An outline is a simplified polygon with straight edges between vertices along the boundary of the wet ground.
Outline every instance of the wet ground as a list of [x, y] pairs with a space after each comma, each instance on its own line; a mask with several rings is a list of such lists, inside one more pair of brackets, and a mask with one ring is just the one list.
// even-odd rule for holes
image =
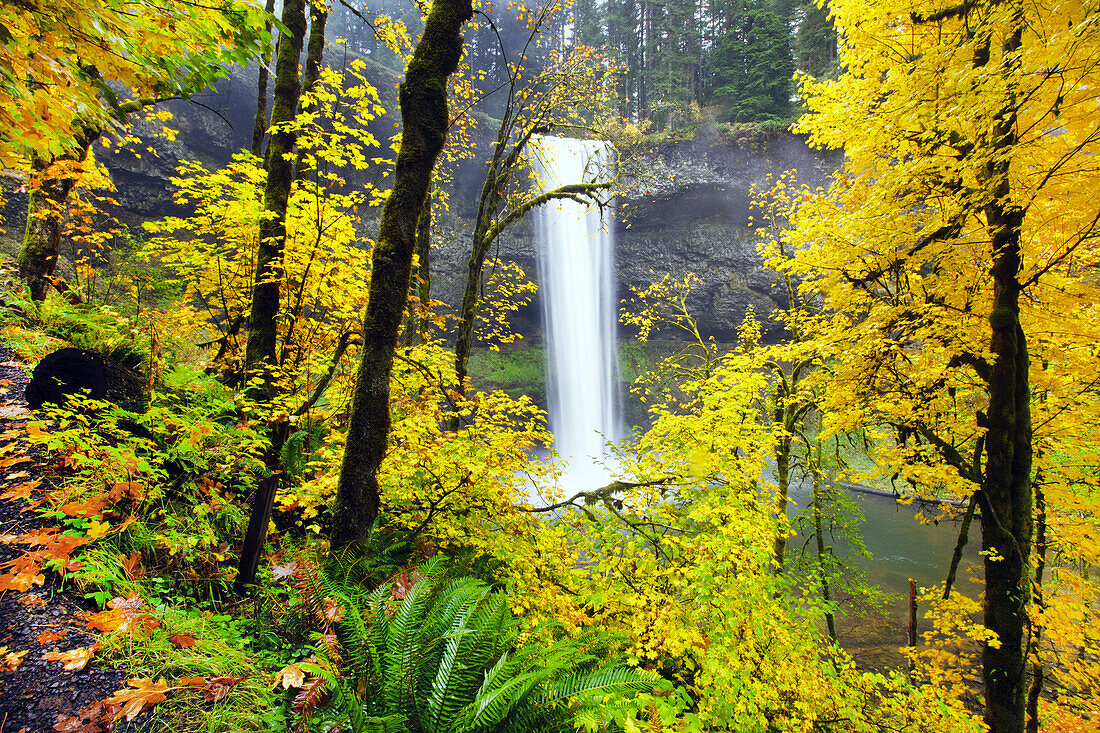
[[[0, 594], [0, 733], [74, 731], [94, 733], [108, 728], [89, 725], [75, 713], [111, 695], [122, 686], [123, 671], [93, 658], [82, 670], [66, 670], [64, 661], [52, 661], [44, 657], [89, 647], [96, 642], [78, 616], [81, 612], [97, 610], [54, 571], [42, 572], [40, 581], [22, 592], [9, 590]], [[30, 492], [30, 501], [51, 487], [51, 472], [43, 451], [27, 443], [26, 422], [34, 417], [23, 403], [23, 389], [28, 379], [28, 370], [11, 350], [0, 348], [0, 498], [0, 522], [0, 573], [7, 573], [29, 547], [19, 542], [19, 536], [50, 526], [45, 518], [29, 510], [27, 500], [10, 497], [27, 493], [21, 488], [40, 480], [41, 484]], [[128, 729], [125, 724], [114, 727], [119, 731]]]

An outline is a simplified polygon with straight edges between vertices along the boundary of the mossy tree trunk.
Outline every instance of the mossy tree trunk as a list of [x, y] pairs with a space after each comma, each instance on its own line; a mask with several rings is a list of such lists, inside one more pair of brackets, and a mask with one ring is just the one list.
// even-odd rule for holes
[[[1025, 707], [1028, 685], [1026, 630], [1031, 587], [1029, 576], [1033, 526], [1032, 445], [1028, 348], [1020, 317], [1021, 286], [1018, 276], [1022, 266], [1021, 239], [1024, 211], [1012, 201], [1009, 178], [1010, 152], [1017, 146], [1016, 112], [1018, 101], [1010, 88], [1001, 111], [992, 121], [989, 157], [982, 176], [991, 196], [983, 208], [992, 245], [993, 304], [989, 319], [993, 360], [989, 384], [989, 424], [985, 440], [987, 459], [981, 493], [981, 523], [985, 578], [984, 626], [997, 634], [999, 645], [985, 644], [982, 655], [986, 705], [985, 721], [992, 733], [1023, 733], [1026, 721]], [[1023, 27], [1022, 11], [1016, 10], [1014, 24], [1002, 44], [1002, 71], [1007, 79], [1017, 72]], [[977, 58], [976, 67], [989, 63], [987, 50], [985, 59]]]
[[[84, 124], [75, 138], [75, 144], [69, 152], [50, 161], [35, 156], [32, 162], [33, 180], [30, 188], [26, 225], [22, 245], [17, 256], [18, 275], [28, 284], [32, 300], [39, 302], [45, 299], [59, 256], [62, 224], [67, 198], [79, 179], [71, 170], [67, 175], [64, 167], [54, 170], [54, 166], [67, 166], [84, 163], [92, 146], [102, 135], [105, 129], [97, 125]], [[112, 114], [121, 123], [125, 123], [128, 115], [163, 100], [146, 97], [128, 101], [115, 107]]]
[[331, 544], [334, 550], [365, 538], [378, 515], [380, 505], [377, 472], [386, 452], [390, 423], [390, 376], [403, 312], [407, 301], [418, 219], [429, 188], [433, 169], [445, 142], [448, 128], [447, 80], [456, 70], [462, 54], [462, 26], [474, 15], [471, 0], [433, 0], [425, 23], [424, 32], [411, 58], [400, 91], [402, 136], [392, 191], [383, 208], [378, 237], [372, 255], [372, 271], [369, 296], [363, 326], [363, 344], [350, 413], [346, 447], [337, 488]]
[[[327, 5], [322, 2], [310, 1], [310, 27], [304, 68], [302, 78], [302, 93], [307, 94], [313, 91], [319, 79], [322, 65], [325, 37], [325, 31], [329, 13]], [[299, 148], [295, 166], [295, 179], [301, 179], [307, 172], [304, 150]], [[299, 105], [302, 112], [311, 112], [315, 107], [314, 103], [303, 98]]]
[[282, 22], [289, 34], [280, 40], [276, 63], [274, 96], [271, 117], [272, 128], [265, 160], [267, 177], [264, 194], [264, 208], [267, 215], [261, 220], [245, 357], [245, 373], [262, 372], [264, 378], [263, 397], [270, 399], [274, 392], [273, 371], [276, 359], [277, 326], [284, 247], [286, 240], [286, 215], [294, 173], [292, 155], [296, 135], [284, 126], [295, 117], [300, 96], [299, 59], [305, 34], [305, 6], [303, 0], [284, 0]]
[[[31, 299], [36, 302], [44, 301], [59, 258], [61, 234], [61, 223], [66, 199], [77, 180], [71, 176], [48, 178], [51, 164], [36, 157], [32, 164], [35, 178], [41, 183], [30, 187], [26, 225], [22, 246], [17, 257], [18, 274], [29, 286]], [[87, 146], [78, 154], [55, 161], [71, 160], [82, 161], [87, 153]]]
[[[264, 208], [267, 215], [261, 220], [245, 358], [246, 379], [257, 373], [261, 378], [261, 386], [253, 393], [261, 400], [271, 400], [276, 396], [277, 336], [284, 254], [287, 236], [286, 221], [289, 199], [295, 176], [293, 153], [296, 135], [284, 125], [296, 116], [300, 96], [299, 61], [306, 30], [304, 0], [284, 0], [282, 22], [290, 34], [280, 39], [276, 61], [274, 96], [271, 117], [272, 128], [265, 159], [267, 174], [264, 195]], [[290, 424], [284, 420], [268, 425], [269, 445], [263, 458], [270, 473], [260, 483], [254, 495], [234, 588], [241, 595], [253, 583], [260, 560], [276, 492], [278, 488], [281, 450], [290, 432]]]
[[[258, 158], [262, 155], [263, 144], [268, 126], [267, 111], [267, 93], [269, 78], [269, 66], [271, 58], [270, 51], [265, 51], [261, 57], [258, 72], [257, 105], [253, 129], [251, 148], [252, 153]], [[265, 11], [270, 18], [274, 11], [274, 0], [266, 0]], [[265, 24], [265, 31], [270, 32], [271, 28], [271, 23], [269, 19]]]

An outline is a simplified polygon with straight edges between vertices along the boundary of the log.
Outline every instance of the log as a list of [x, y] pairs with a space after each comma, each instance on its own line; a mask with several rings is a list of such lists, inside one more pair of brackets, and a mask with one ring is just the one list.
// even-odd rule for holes
[[25, 400], [31, 409], [40, 409], [44, 403], [63, 405], [67, 395], [73, 395], [85, 390], [92, 399], [109, 401], [129, 411], [139, 412], [144, 410], [143, 381], [138, 373], [118, 364], [99, 352], [76, 348], [64, 348], [46, 355], [35, 367], [30, 381], [25, 389]]

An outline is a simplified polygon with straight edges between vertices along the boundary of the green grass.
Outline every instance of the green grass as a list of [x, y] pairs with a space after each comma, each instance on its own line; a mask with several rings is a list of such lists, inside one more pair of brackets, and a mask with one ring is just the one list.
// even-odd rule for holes
[[[543, 344], [525, 344], [518, 347], [496, 352], [485, 349], [474, 350], [470, 355], [469, 372], [475, 385], [484, 389], [501, 389], [511, 394], [542, 395], [546, 388], [545, 365], [545, 352]], [[643, 343], [632, 340], [619, 341], [620, 380], [628, 384], [647, 371], [654, 369], [662, 359], [683, 347], [684, 343], [671, 341], [654, 341]]]
[[497, 352], [486, 349], [478, 349], [471, 352], [469, 360], [469, 372], [475, 384], [483, 388], [502, 389], [510, 393], [537, 394], [545, 391], [545, 357], [542, 345], [525, 346]]

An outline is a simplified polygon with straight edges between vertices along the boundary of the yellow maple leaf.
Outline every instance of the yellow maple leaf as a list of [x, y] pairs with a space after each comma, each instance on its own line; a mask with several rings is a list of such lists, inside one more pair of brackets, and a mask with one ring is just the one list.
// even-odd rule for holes
[[63, 652], [51, 651], [42, 655], [42, 659], [46, 661], [63, 661], [64, 669], [68, 671], [77, 671], [83, 669], [93, 657], [99, 646], [98, 644], [94, 644], [88, 647], [81, 647]]
[[135, 718], [147, 707], [151, 707], [166, 699], [165, 692], [169, 689], [164, 677], [155, 682], [148, 678], [134, 678], [125, 680], [125, 684], [135, 689], [118, 689], [106, 703], [121, 705], [120, 716], [125, 717], [127, 721], [131, 721]]

